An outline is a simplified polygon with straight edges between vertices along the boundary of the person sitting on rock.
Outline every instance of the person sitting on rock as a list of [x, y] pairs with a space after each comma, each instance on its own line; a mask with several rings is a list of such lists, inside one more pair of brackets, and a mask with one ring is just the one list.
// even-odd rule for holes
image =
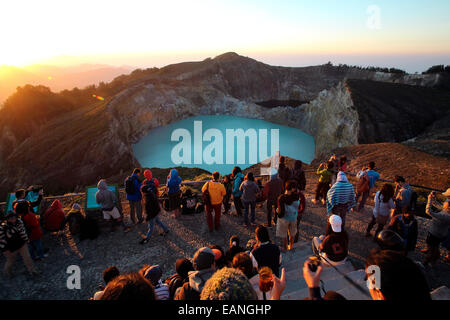
[[198, 249], [193, 258], [193, 264], [196, 271], [189, 272], [189, 281], [183, 284], [179, 292], [175, 297], [175, 300], [182, 300], [186, 301], [193, 300], [200, 300], [200, 294], [205, 285], [207, 281], [215, 272], [215, 255], [211, 248], [205, 247]]
[[[118, 268], [114, 266], [113, 266], [106, 268], [103, 272], [103, 280], [105, 284], [106, 287], [112, 280], [120, 275], [120, 272]], [[93, 297], [92, 300], [101, 300], [104, 293], [105, 287], [102, 287], [101, 290], [96, 292]]]
[[188, 188], [184, 193], [182, 198], [181, 213], [181, 214], [186, 215], [188, 215], [195, 214], [198, 201], [197, 200], [197, 195], [194, 193], [192, 193], [192, 190]]
[[355, 194], [353, 186], [348, 180], [344, 172], [339, 172], [337, 175], [336, 183], [331, 187], [327, 193], [326, 203], [327, 209], [327, 216], [330, 216], [332, 214], [340, 216], [342, 220], [342, 227], [345, 228], [345, 221], [346, 215], [349, 210], [355, 206]]
[[146, 300], [151, 301], [156, 300], [154, 288], [150, 281], [145, 278], [140, 274], [136, 272], [136, 273], [125, 274], [117, 276], [113, 280], [109, 282], [105, 289], [101, 300], [113, 300], [142, 301]]
[[170, 296], [169, 289], [168, 285], [162, 282], [161, 280], [162, 274], [162, 270], [159, 265], [155, 265], [153, 266], [148, 266], [143, 268], [142, 272], [145, 278], [149, 280], [152, 284], [153, 285], [155, 294], [156, 300], [169, 300]]
[[255, 231], [256, 240], [256, 244], [251, 248], [253, 248], [250, 254], [255, 269], [257, 270], [260, 268], [265, 266], [271, 268], [273, 273], [279, 278], [280, 272], [280, 268], [282, 260], [282, 257], [280, 249], [276, 244], [271, 243], [269, 233], [267, 228], [263, 226], [258, 226]]
[[225, 257], [228, 265], [232, 265], [231, 264], [235, 255], [241, 252], [245, 252], [245, 249], [240, 246], [240, 240], [238, 236], [237, 235], [233, 235], [229, 240], [229, 248], [226, 253]]
[[400, 235], [404, 241], [405, 245], [405, 256], [409, 252], [413, 252], [416, 246], [418, 234], [418, 225], [417, 220], [412, 212], [406, 212], [404, 213], [393, 217], [390, 223], [388, 228]]
[[333, 174], [332, 170], [334, 165], [333, 166], [333, 162], [330, 161], [325, 164], [326, 163], [321, 163], [319, 167], [316, 172], [316, 174], [320, 176], [319, 178], [319, 182], [318, 182], [315, 194], [315, 199], [311, 200], [315, 204], [317, 204], [321, 199], [324, 206], [327, 193], [330, 188], [330, 185]]
[[[444, 241], [449, 230], [450, 224], [450, 202], [448, 198], [442, 206], [436, 199], [435, 193], [434, 191], [429, 194], [426, 209], [426, 214], [432, 217], [432, 220], [428, 232], [427, 239], [426, 237], [427, 248], [421, 251], [427, 254], [423, 262], [424, 265], [433, 264], [440, 258], [440, 243]], [[450, 190], [447, 190], [443, 195], [449, 198], [450, 194]], [[433, 206], [438, 209], [437, 210], [433, 210]]]
[[45, 212], [43, 216], [44, 226], [44, 227], [47, 231], [54, 232], [60, 231], [63, 226], [63, 223], [65, 219], [65, 213], [63, 209], [62, 203], [58, 200], [55, 200], [51, 205]]
[[190, 260], [185, 258], [181, 258], [176, 260], [176, 273], [168, 278], [165, 282], [169, 288], [169, 300], [173, 300], [178, 293], [183, 284], [189, 281], [188, 273], [195, 270]]
[[17, 254], [20, 254], [28, 271], [32, 275], [38, 275], [38, 273], [35, 269], [27, 246], [28, 238], [24, 224], [20, 218], [19, 220], [17, 213], [12, 211], [8, 211], [5, 216], [5, 221], [2, 222], [0, 226], [0, 251], [2, 252], [6, 259], [4, 270], [5, 275], [9, 278], [13, 277], [12, 268]]
[[313, 239], [313, 251], [315, 254], [319, 254], [324, 258], [324, 265], [336, 265], [341, 264], [345, 262], [348, 254], [348, 235], [346, 231], [342, 229], [342, 218], [336, 215], [331, 215], [329, 219], [329, 224], [328, 224], [325, 236], [315, 237]]
[[[369, 287], [370, 294], [373, 300], [406, 301], [424, 301], [431, 300], [430, 289], [424, 274], [420, 267], [402, 253], [396, 251], [373, 249], [366, 260], [365, 265], [366, 274], [368, 278], [372, 283]], [[379, 274], [374, 273], [373, 266], [379, 267]]]

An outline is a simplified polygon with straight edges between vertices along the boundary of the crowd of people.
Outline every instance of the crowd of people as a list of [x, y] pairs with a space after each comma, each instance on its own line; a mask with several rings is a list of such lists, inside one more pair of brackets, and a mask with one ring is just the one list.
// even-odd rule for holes
[[[143, 172], [137, 167], [124, 182], [126, 199], [129, 203], [131, 224], [141, 224], [145, 220], [148, 225], [147, 235], [138, 242], [143, 245], [150, 241], [156, 224], [162, 237], [171, 231], [159, 217], [164, 211], [171, 213], [171, 219], [179, 219], [181, 214], [193, 214], [206, 211], [206, 223], [210, 232], [221, 232], [221, 215], [235, 215], [246, 228], [255, 227], [255, 239], [248, 242], [246, 248], [241, 247], [238, 234], [230, 238], [227, 252], [217, 244], [198, 249], [192, 258], [180, 257], [175, 264], [176, 273], [162, 280], [163, 270], [159, 265], [146, 265], [134, 273], [121, 274], [116, 267], [108, 267], [103, 274], [105, 286], [93, 295], [93, 300], [130, 299], [170, 300], [278, 300], [287, 284], [282, 263], [282, 253], [293, 249], [299, 237], [300, 224], [306, 205], [306, 179], [301, 160], [296, 160], [293, 168], [289, 168], [284, 157], [280, 157], [278, 169], [272, 168], [269, 181], [264, 185], [250, 172], [244, 175], [240, 167], [235, 167], [230, 175], [222, 176], [216, 170], [201, 189], [201, 199], [189, 188], [182, 192], [183, 182], [176, 169], [172, 169], [166, 180], [165, 190], [161, 193], [159, 182], [148, 169]], [[324, 268], [338, 265], [346, 261], [351, 240], [346, 230], [347, 213], [362, 214], [368, 197], [374, 193], [374, 206], [366, 232], [366, 237], [372, 237], [372, 229], [377, 226], [373, 237], [381, 249], [372, 252], [366, 262], [367, 266], [375, 264], [381, 267], [382, 279], [381, 288], [369, 290], [373, 299], [396, 299], [403, 293], [392, 284], [402, 284], [411, 290], [404, 294], [429, 299], [429, 291], [421, 268], [407, 256], [416, 249], [418, 225], [415, 213], [417, 194], [401, 175], [394, 178], [394, 185], [385, 182], [379, 191], [374, 192], [380, 175], [375, 169], [375, 162], [370, 162], [358, 172], [356, 186], [349, 182], [346, 157], [333, 155], [327, 162], [321, 163], [315, 173], [319, 176], [313, 204], [326, 207], [327, 224], [325, 233], [312, 239], [313, 252], [318, 261], [310, 259], [302, 266], [304, 278], [310, 290], [309, 299], [344, 299], [338, 293], [329, 292], [322, 298], [319, 290], [320, 274]], [[5, 272], [8, 277], [12, 277], [12, 266], [17, 255], [21, 255], [30, 274], [38, 275], [33, 263], [46, 257], [47, 253], [42, 244], [42, 226], [46, 231], [61, 232], [68, 225], [68, 231], [74, 235], [90, 227], [78, 204], [74, 204], [69, 213], [65, 215], [61, 202], [56, 199], [39, 219], [34, 209], [42, 199], [42, 191], [33, 203], [25, 199], [30, 190], [16, 191], [16, 199], [0, 227], [0, 248], [6, 258]], [[425, 244], [423, 266], [436, 263], [440, 256], [440, 245], [449, 246], [450, 208], [450, 188], [443, 194], [447, 199], [444, 204], [438, 203], [434, 191], [429, 196], [425, 211], [432, 219]], [[124, 222], [120, 201], [114, 192], [109, 189], [106, 181], [101, 179], [95, 196], [104, 220], [110, 222], [113, 231], [118, 224], [127, 232], [131, 227]], [[258, 202], [266, 202], [267, 223], [257, 226], [255, 209]], [[418, 283], [416, 287], [407, 286], [407, 278], [413, 275]], [[269, 230], [274, 227], [277, 241], [270, 240]], [[450, 262], [448, 252], [443, 261]], [[397, 270], [401, 262], [403, 273]], [[161, 195], [166, 199], [160, 204]]]

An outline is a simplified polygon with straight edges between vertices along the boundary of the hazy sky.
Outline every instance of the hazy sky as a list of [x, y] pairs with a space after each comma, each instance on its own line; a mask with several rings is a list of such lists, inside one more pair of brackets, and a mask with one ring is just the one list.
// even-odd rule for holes
[[405, 68], [410, 72], [421, 71], [433, 64], [450, 64], [450, 0], [386, 0], [382, 1], [350, 0], [290, 1], [240, 0], [167, 0], [163, 1], [137, 0], [92, 0], [62, 1], [43, 0], [35, 1], [15, 0], [0, 2], [0, 34], [1, 38], [0, 63], [21, 66], [34, 63], [63, 63], [70, 64], [84, 62], [144, 67], [161, 66], [171, 63], [189, 60], [199, 60], [231, 51], [276, 65], [299, 66], [318, 64], [328, 62]]

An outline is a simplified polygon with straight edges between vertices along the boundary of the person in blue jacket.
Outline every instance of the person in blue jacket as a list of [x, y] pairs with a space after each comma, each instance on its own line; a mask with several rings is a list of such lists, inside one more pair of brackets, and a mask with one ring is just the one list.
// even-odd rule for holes
[[232, 192], [233, 196], [234, 205], [236, 210], [236, 215], [238, 216], [242, 216], [243, 205], [241, 199], [241, 197], [243, 193], [244, 192], [240, 191], [240, 187], [244, 179], [244, 176], [240, 167], [234, 167], [232, 171], [232, 177], [234, 181], [233, 188]]
[[141, 187], [142, 183], [139, 178], [141, 171], [139, 168], [133, 170], [132, 175], [128, 177], [125, 181], [126, 198], [129, 202], [130, 208], [130, 217], [132, 222], [136, 224], [136, 214], [138, 219], [138, 224], [143, 223], [142, 208], [142, 200]]
[[181, 186], [182, 179], [179, 177], [177, 169], [172, 169], [167, 179], [166, 185], [168, 189], [169, 205], [169, 210], [173, 212], [173, 217], [178, 218], [180, 214], [180, 208], [182, 199]]

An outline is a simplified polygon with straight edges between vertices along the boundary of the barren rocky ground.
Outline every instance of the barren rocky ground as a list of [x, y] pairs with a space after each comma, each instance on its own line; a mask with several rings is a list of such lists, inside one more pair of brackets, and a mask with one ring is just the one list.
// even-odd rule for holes
[[[175, 272], [175, 260], [181, 257], [192, 257], [197, 248], [211, 244], [217, 244], [226, 248], [231, 235], [236, 234], [240, 236], [243, 245], [253, 236], [254, 228], [245, 229], [242, 225], [242, 218], [228, 215], [222, 217], [222, 230], [209, 234], [204, 213], [191, 216], [183, 216], [178, 220], [171, 219], [168, 213], [162, 213], [162, 219], [170, 228], [170, 233], [164, 237], [154, 232], [149, 243], [143, 246], [137, 243], [145, 233], [147, 228], [145, 224], [137, 225], [129, 232], [125, 233], [120, 229], [114, 232], [104, 232], [96, 240], [85, 240], [81, 242], [71, 238], [68, 232], [61, 236], [46, 234], [43, 239], [44, 245], [50, 249], [48, 258], [35, 264], [42, 273], [41, 277], [29, 279], [20, 257], [16, 261], [14, 278], [6, 279], [2, 273], [0, 276], [0, 299], [89, 299], [102, 283], [102, 272], [106, 267], [116, 265], [122, 273], [136, 271], [145, 264], [159, 264], [164, 271], [163, 279]], [[361, 267], [370, 250], [377, 247], [371, 238], [364, 238], [365, 228], [370, 218], [372, 208], [368, 207], [361, 214], [351, 213], [347, 216], [347, 228], [350, 238], [350, 255], [356, 267]], [[301, 224], [300, 239], [310, 241], [312, 237], [323, 233], [326, 225], [325, 208], [313, 205], [311, 201], [316, 182], [311, 175], [308, 179], [307, 194], [307, 208]], [[450, 286], [450, 266], [441, 262], [433, 268], [427, 268], [426, 272], [431, 289], [444, 285]], [[78, 265], [81, 269], [81, 290], [69, 290], [66, 285], [68, 275], [66, 271], [69, 265]], [[418, 218], [420, 231], [418, 244], [416, 250], [411, 256], [414, 260], [421, 260], [424, 256], [419, 252], [425, 245], [426, 230], [429, 220]], [[266, 219], [264, 207], [257, 206], [257, 223], [265, 223]], [[123, 202], [125, 217], [128, 222], [128, 203]], [[0, 259], [0, 268], [3, 268], [5, 260], [3, 255]], [[271, 236], [273, 240], [275, 229], [271, 228]]]

